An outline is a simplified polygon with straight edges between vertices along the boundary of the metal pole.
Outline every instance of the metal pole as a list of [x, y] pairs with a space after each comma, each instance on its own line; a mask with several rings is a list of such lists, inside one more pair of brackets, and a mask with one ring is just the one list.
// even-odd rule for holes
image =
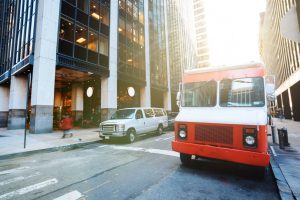
[[26, 136], [27, 134], [26, 135], [27, 127], [26, 129], [27, 122], [28, 116], [27, 118], [28, 110], [29, 95], [30, 91], [31, 77], [31, 72], [29, 72], [28, 75], [27, 88], [27, 92], [26, 105], [25, 118], [24, 133], [24, 150], [26, 147]]

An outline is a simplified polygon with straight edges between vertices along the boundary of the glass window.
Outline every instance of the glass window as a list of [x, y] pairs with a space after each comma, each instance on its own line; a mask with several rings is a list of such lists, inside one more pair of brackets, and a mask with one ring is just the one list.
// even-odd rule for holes
[[100, 15], [100, 19], [102, 23], [108, 26], [109, 26], [109, 9], [105, 7], [101, 6]]
[[61, 18], [60, 25], [60, 31], [59, 35], [61, 39], [64, 39], [69, 41], [74, 42], [74, 24], [72, 22]]
[[165, 116], [164, 115], [163, 110], [161, 109], [154, 109], [155, 115], [157, 117]]
[[100, 38], [99, 43], [100, 49], [99, 53], [104, 55], [108, 56], [108, 50], [109, 52], [108, 43], [108, 38], [104, 36], [101, 35]]
[[75, 34], [75, 38], [76, 44], [81, 45], [81, 46], [86, 47], [87, 43], [87, 32], [86, 28], [84, 28], [80, 26], [76, 26]]
[[99, 20], [100, 20], [100, 7], [99, 3], [98, 3], [95, 1], [90, 1], [90, 14], [94, 19]]
[[90, 50], [98, 52], [99, 48], [99, 39], [98, 34], [94, 33], [96, 32], [91, 32], [90, 30], [89, 34], [88, 49], [90, 49]]
[[78, 8], [86, 13], [88, 13], [88, 0], [77, 0], [77, 8]]
[[154, 117], [154, 113], [152, 109], [144, 109], [144, 111], [146, 118], [149, 118]]
[[255, 78], [245, 78], [230, 80], [231, 79], [222, 80], [220, 83], [220, 106], [227, 107], [261, 107], [265, 105], [264, 86], [263, 78], [259, 77]]
[[62, 2], [61, 9], [61, 13], [62, 13], [72, 18], [76, 17], [75, 16], [75, 11], [74, 7], [69, 4], [65, 2]]
[[137, 110], [136, 115], [136, 119], [140, 119], [143, 118], [143, 114], [141, 110]]
[[135, 112], [135, 109], [125, 109], [123, 110], [118, 110], [112, 115], [111, 119], [132, 119], [135, 115], [134, 116]]
[[183, 91], [183, 93], [182, 106], [187, 107], [214, 107], [216, 104], [217, 87], [217, 83], [214, 81], [205, 81], [207, 82], [202, 82], [188, 83], [184, 84]]

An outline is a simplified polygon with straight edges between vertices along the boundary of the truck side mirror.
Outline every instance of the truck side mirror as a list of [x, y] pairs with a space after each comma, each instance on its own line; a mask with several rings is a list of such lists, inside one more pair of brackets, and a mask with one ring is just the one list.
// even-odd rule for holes
[[267, 75], [269, 76], [265, 76], [265, 87], [267, 99], [269, 101], [275, 101], [275, 76], [271, 75]]

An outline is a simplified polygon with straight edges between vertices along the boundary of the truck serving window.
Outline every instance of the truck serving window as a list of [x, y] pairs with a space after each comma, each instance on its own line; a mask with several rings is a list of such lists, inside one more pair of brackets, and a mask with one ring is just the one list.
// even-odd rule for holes
[[205, 82], [185, 83], [183, 87], [183, 93], [182, 106], [185, 107], [213, 107], [216, 105], [217, 83], [214, 81], [205, 81]]
[[220, 106], [225, 107], [261, 107], [265, 105], [264, 88], [264, 83], [263, 78], [259, 77], [255, 77], [257, 78], [248, 78], [232, 79], [234, 80], [228, 79], [222, 80], [220, 83]]

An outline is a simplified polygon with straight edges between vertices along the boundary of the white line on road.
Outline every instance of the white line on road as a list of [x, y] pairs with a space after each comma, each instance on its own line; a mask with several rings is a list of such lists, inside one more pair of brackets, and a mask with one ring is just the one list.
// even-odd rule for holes
[[86, 194], [90, 192], [103, 186], [111, 182], [112, 181], [107, 181], [105, 182], [90, 189], [82, 193]]
[[23, 195], [32, 191], [40, 189], [45, 187], [51, 185], [58, 183], [58, 180], [54, 178], [55, 179], [50, 179], [46, 181], [29, 186], [19, 189], [15, 191], [10, 192], [2, 195], [0, 197], [1, 200], [5, 199], [9, 199], [19, 195]]
[[11, 169], [3, 171], [0, 172], [0, 175], [10, 174], [16, 172], [20, 171], [21, 170], [29, 169], [31, 167], [26, 166], [25, 167], [21, 167], [13, 169]]
[[103, 146], [98, 146], [98, 148], [103, 148], [109, 145], [101, 145]]
[[278, 156], [277, 155], [274, 148], [272, 147], [274, 146], [270, 146], [272, 152], [274, 156]]
[[70, 192], [64, 195], [54, 199], [52, 200], [77, 200], [81, 198], [82, 197], [84, 196], [78, 191], [76, 190], [71, 192]]
[[25, 177], [23, 176], [17, 177], [7, 180], [6, 180], [2, 182], [0, 182], [0, 186], [6, 185], [12, 183], [19, 181], [21, 181], [37, 176], [41, 174], [38, 172], [29, 176], [25, 176]]
[[154, 149], [147, 149], [139, 147], [134, 147], [118, 146], [113, 146], [111, 147], [118, 150], [122, 150], [137, 151], [151, 153], [165, 155], [179, 157], [179, 153], [172, 151], [168, 150]]

